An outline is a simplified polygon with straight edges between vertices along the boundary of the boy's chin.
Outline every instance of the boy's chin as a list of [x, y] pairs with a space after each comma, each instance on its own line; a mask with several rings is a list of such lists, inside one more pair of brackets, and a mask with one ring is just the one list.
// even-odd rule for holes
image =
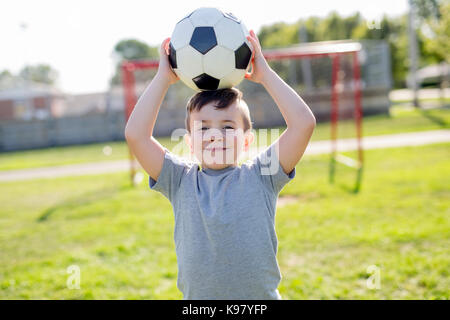
[[218, 170], [223, 169], [227, 167], [235, 165], [233, 161], [229, 162], [211, 159], [208, 159], [208, 161], [204, 161], [202, 165], [205, 168], [213, 169], [214, 170]]
[[215, 162], [211, 163], [203, 163], [203, 167], [206, 168], [212, 169], [214, 170], [218, 170], [223, 169], [230, 166], [234, 165], [234, 163], [218, 163]]

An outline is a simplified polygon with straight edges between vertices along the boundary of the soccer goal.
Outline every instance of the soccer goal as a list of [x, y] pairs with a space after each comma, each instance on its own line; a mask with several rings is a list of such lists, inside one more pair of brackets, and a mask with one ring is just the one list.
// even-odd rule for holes
[[[288, 61], [287, 68], [284, 68], [284, 72], [278, 72], [288, 82], [297, 82], [296, 79], [300, 77], [304, 80], [301, 87], [292, 86], [297, 90], [309, 92], [314, 92], [313, 82], [331, 82], [329, 86], [325, 86], [328, 93], [326, 97], [331, 100], [327, 112], [330, 116], [331, 130], [331, 153], [329, 167], [329, 183], [334, 183], [337, 163], [357, 169], [354, 190], [356, 192], [360, 191], [363, 169], [362, 122], [361, 76], [359, 55], [362, 49], [361, 44], [356, 42], [341, 42], [325, 43], [319, 42], [294, 47], [263, 51], [264, 56], [275, 70]], [[337, 147], [339, 115], [341, 96], [347, 96], [347, 101], [352, 100], [351, 107], [346, 102], [345, 109], [352, 111], [351, 116], [354, 120], [356, 131], [357, 151], [358, 157], [354, 159], [339, 153]], [[138, 61], [124, 61], [121, 66], [125, 105], [125, 121], [126, 123], [137, 101], [136, 92], [135, 70], [158, 69], [158, 60]], [[134, 185], [137, 169], [134, 157], [130, 149], [130, 178]], [[311, 72], [311, 62], [320, 59], [318, 66], [322, 71]], [[329, 73], [331, 79], [322, 79], [315, 74]], [[343, 72], [343, 62], [349, 71]], [[316, 116], [316, 111], [313, 106], [311, 109]], [[301, 64], [293, 64], [297, 61]]]

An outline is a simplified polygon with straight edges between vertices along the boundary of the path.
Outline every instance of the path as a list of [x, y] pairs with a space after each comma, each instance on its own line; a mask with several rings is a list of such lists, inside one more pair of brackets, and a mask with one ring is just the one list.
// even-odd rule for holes
[[[37, 168], [5, 171], [0, 173], [0, 182], [26, 180], [42, 178], [53, 178], [69, 176], [75, 176], [110, 173], [129, 170], [130, 164], [128, 160], [120, 160], [118, 161], [112, 161], [88, 163], [80, 164]], [[366, 150], [380, 148], [393, 148], [407, 146], [417, 146], [435, 143], [439, 143], [450, 142], [450, 130], [433, 130], [431, 131], [417, 132], [387, 135], [363, 137], [363, 148]], [[309, 155], [316, 154], [323, 154], [331, 152], [331, 140], [317, 141], [310, 143], [305, 153]], [[357, 142], [355, 138], [349, 139], [339, 139], [337, 142], [337, 149], [339, 152], [355, 150], [357, 147]], [[254, 148], [250, 154], [254, 153], [258, 150]]]

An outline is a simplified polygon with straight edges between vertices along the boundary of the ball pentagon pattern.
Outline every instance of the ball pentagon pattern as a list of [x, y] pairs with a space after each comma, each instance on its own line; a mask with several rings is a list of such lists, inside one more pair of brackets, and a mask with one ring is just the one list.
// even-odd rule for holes
[[199, 8], [180, 20], [176, 25], [171, 37], [169, 61], [173, 70], [187, 86], [197, 91], [214, 90], [236, 86], [244, 79], [245, 74], [249, 67], [253, 49], [246, 37], [250, 35], [242, 21], [231, 13], [226, 13], [216, 8]]

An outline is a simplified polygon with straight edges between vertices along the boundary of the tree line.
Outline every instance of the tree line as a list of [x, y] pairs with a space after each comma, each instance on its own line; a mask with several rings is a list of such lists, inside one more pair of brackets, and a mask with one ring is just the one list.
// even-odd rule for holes
[[[388, 43], [390, 48], [392, 73], [395, 88], [405, 87], [410, 61], [409, 57], [408, 20], [408, 13], [398, 16], [391, 16], [385, 15], [380, 19], [375, 21], [366, 19], [358, 12], [352, 15], [344, 17], [334, 11], [323, 17], [311, 17], [291, 23], [281, 22], [263, 26], [258, 34], [263, 48], [269, 49], [290, 46], [307, 41], [309, 42], [346, 39], [361, 40], [384, 40]], [[420, 58], [420, 67], [445, 61], [450, 64], [450, 2], [446, 0], [413, 0], [417, 18], [415, 22]], [[124, 39], [114, 46], [113, 52], [118, 57], [115, 74], [110, 80], [110, 85], [120, 85], [120, 64], [123, 60], [146, 59], [158, 59], [158, 47], [149, 45], [136, 39]], [[57, 72], [47, 65], [38, 65], [34, 66], [27, 66], [17, 75], [13, 75], [7, 70], [0, 71], [0, 89], [13, 78], [26, 76], [33, 81], [53, 84], [57, 76]], [[137, 77], [138, 81], [148, 79], [151, 71], [140, 73]]]
[[[324, 17], [310, 17], [306, 19], [300, 19], [294, 23], [288, 23], [280, 22], [262, 27], [258, 34], [263, 48], [269, 49], [290, 46], [306, 41], [311, 42], [320, 41], [350, 39], [357, 40], [384, 40], [389, 44], [391, 57], [392, 74], [395, 88], [405, 87], [409, 66], [408, 13], [398, 16], [392, 16], [385, 15], [379, 20], [367, 20], [358, 12], [352, 15], [344, 17], [333, 11]], [[416, 11], [416, 31], [420, 56], [420, 67], [445, 61], [450, 63], [450, 2], [443, 0], [412, 0]], [[116, 54], [125, 59], [158, 59], [158, 47], [151, 47], [139, 41], [131, 39], [119, 42], [114, 49]], [[117, 72], [111, 80], [111, 84], [120, 84], [120, 73]]]

